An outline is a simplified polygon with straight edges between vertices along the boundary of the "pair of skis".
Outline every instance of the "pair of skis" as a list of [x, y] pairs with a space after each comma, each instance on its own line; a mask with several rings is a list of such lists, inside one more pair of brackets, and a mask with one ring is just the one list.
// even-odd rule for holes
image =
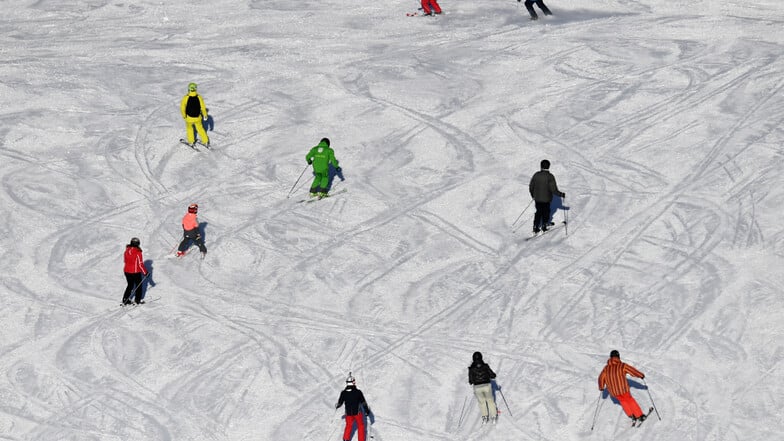
[[156, 297], [155, 297], [147, 299], [143, 299], [141, 303], [138, 304], [134, 302], [128, 303], [127, 304], [123, 303], [120, 304], [123, 309], [129, 308], [135, 308], [145, 304], [151, 303], [155, 301], [160, 300], [160, 296]]
[[[565, 221], [560, 222], [560, 223], [550, 226], [546, 231], [542, 231], [535, 233], [534, 234], [530, 236], [525, 238], [526, 241], [528, 241], [544, 235], [551, 232], [552, 231], [557, 229], [562, 226], [564, 226], [568, 223]], [[517, 230], [513, 230], [513, 234], [515, 231]]]
[[632, 423], [632, 427], [640, 427], [645, 420], [647, 420], [647, 419], [654, 410], [654, 407], [650, 407], [648, 412], [642, 416], [644, 417], [640, 419], [635, 419]]
[[332, 197], [339, 194], [345, 193], [347, 191], [347, 187], [337, 191], [330, 194], [324, 195], [326, 196], [315, 197], [298, 200], [297, 203], [311, 203], [319, 201], [328, 198]]
[[181, 138], [179, 141], [180, 141], [180, 143], [184, 144], [190, 147], [194, 150], [197, 151], [202, 151], [197, 148], [196, 149], [196, 145], [199, 145], [209, 150], [211, 149], [209, 145], [205, 144], [200, 141], [196, 141], [192, 144], [187, 142], [186, 140]]
[[424, 9], [420, 7], [417, 11], [411, 12], [406, 13], [406, 16], [410, 17], [414, 17], [418, 16], [427, 17], [427, 16], [434, 17], [438, 15], [443, 15], [443, 12], [436, 12], [432, 11], [429, 13], [424, 13]]
[[[175, 254], [171, 256], [174, 258], [181, 260], [185, 258], [189, 255], [191, 250], [189, 250], [191, 249], [187, 250], [180, 255]], [[206, 256], [206, 252], [201, 252], [201, 260], [205, 260], [204, 259]]]

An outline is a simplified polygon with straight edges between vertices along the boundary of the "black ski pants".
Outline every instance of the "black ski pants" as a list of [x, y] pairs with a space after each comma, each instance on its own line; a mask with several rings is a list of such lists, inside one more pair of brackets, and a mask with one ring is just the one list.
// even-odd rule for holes
[[184, 231], [184, 236], [178, 247], [178, 251], [185, 252], [190, 246], [192, 242], [196, 243], [202, 253], [206, 253], [207, 250], [202, 237], [198, 229]]
[[548, 7], [544, 4], [543, 0], [525, 0], [525, 6], [529, 13], [532, 18], [536, 18], [538, 17], [533, 7], [534, 3], [540, 8], [545, 15], [552, 15], [552, 14]]
[[143, 279], [143, 273], [127, 273], [126, 271], [125, 275], [127, 282], [127, 286], [124, 293], [123, 298], [123, 303], [129, 301], [131, 296], [135, 294], [135, 302], [138, 303], [142, 300], [143, 296], [143, 289], [142, 285]]
[[536, 201], [535, 204], [536, 210], [534, 218], [533, 227], [534, 231], [538, 231], [546, 228], [549, 222], [550, 218], [550, 206], [551, 202], [542, 202]]

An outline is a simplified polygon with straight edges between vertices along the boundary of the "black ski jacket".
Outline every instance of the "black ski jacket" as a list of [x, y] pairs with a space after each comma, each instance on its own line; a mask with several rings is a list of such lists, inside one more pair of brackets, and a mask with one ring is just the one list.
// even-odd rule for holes
[[369, 412], [369, 407], [362, 392], [354, 386], [347, 386], [340, 394], [339, 399], [335, 407], [338, 408], [345, 403], [345, 411], [346, 415], [353, 416], [359, 414], [360, 405], [364, 405], [365, 409]]
[[488, 365], [482, 361], [475, 361], [468, 369], [468, 380], [469, 384], [474, 385], [489, 384], [492, 379], [496, 378], [496, 375]]
[[565, 195], [558, 189], [555, 177], [547, 170], [541, 170], [534, 174], [529, 184], [529, 191], [533, 199], [537, 202], [551, 202], [554, 194], [556, 194], [562, 197]]

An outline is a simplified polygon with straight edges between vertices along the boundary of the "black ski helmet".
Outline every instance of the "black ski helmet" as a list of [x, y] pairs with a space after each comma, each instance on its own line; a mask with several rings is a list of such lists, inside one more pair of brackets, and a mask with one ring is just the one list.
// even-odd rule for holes
[[473, 362], [482, 361], [482, 356], [481, 352], [478, 351], [473, 353]]
[[326, 144], [329, 148], [330, 144], [330, 141], [327, 137], [321, 139], [321, 143], [326, 143]]
[[139, 247], [140, 246], [140, 242], [139, 238], [135, 237], [132, 237], [130, 241], [130, 245], [135, 247]]
[[610, 358], [620, 358], [619, 351], [615, 350], [612, 350], [610, 353]]
[[540, 165], [542, 170], [547, 170], [550, 168], [550, 164], [549, 160], [545, 159], [541, 161]]

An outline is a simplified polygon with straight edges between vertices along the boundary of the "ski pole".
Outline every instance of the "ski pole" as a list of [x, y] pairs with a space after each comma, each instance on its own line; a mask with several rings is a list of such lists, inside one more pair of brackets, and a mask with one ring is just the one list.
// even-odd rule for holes
[[[129, 301], [131, 297], [135, 297], [136, 295], [137, 290], [140, 289], [144, 282], [148, 277], [149, 273], [143, 277], [139, 284], [137, 284], [129, 295], [128, 299]], [[125, 297], [123, 300], [125, 301]], [[125, 303], [123, 303], [124, 307]]]
[[[330, 439], [330, 440], [334, 438], [335, 430], [336, 427], [339, 431], [339, 426], [337, 426], [330, 431], [328, 439]], [[336, 407], [335, 410], [333, 413], [331, 420], [332, 422], [336, 421], [337, 409]]]
[[307, 165], [306, 165], [302, 172], [299, 176], [290, 190], [287, 196], [287, 198], [289, 198], [294, 189], [297, 185], [299, 181], [307, 170], [310, 164], [309, 164]]
[[143, 277], [139, 284], [136, 285], [132, 291], [131, 295], [134, 296], [135, 296], [137, 290], [142, 286], [149, 275], [149, 273]]
[[462, 406], [460, 414], [459, 419], [457, 426], [458, 430], [461, 427], [464, 415], [465, 407], [467, 402], [468, 396], [466, 396], [464, 400], [463, 406]]
[[644, 385], [646, 386], [646, 390], [648, 394], [651, 401], [653, 407], [656, 413], [659, 420], [661, 421], [661, 417], [655, 404], [646, 382], [645, 381], [644, 377], [642, 380]]
[[568, 236], [568, 210], [565, 209], [564, 212], [564, 221], [565, 235]]
[[530, 206], [533, 201], [533, 199], [531, 199], [524, 209], [516, 219], [513, 223], [512, 226], [514, 227], [520, 219]]
[[[602, 391], [604, 390], [600, 391], [599, 396], [597, 400], [595, 408], [595, 412], [591, 428], [591, 431], [593, 431], [595, 425], [597, 420], [600, 409], [601, 408], [600, 401], [604, 391]], [[603, 401], [601, 404], [603, 405]]]
[[503, 393], [501, 389], [502, 388], [498, 388], [498, 391], [501, 395], [505, 405], [509, 413], [510, 417], [514, 417], [513, 416]]

